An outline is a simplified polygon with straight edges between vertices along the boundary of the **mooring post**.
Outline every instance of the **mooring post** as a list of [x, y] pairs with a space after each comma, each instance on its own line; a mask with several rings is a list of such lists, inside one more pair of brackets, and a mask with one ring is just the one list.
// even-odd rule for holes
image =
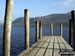
[[35, 26], [36, 26], [36, 36], [35, 41], [38, 42], [39, 32], [39, 23], [37, 19]]
[[3, 56], [10, 56], [10, 43], [11, 31], [11, 23], [12, 19], [11, 21], [12, 17], [13, 7], [13, 0], [6, 0], [6, 4], [5, 15], [4, 27], [3, 38]]
[[51, 30], [51, 36], [53, 36], [53, 24], [50, 24]]
[[62, 25], [61, 23], [60, 25], [60, 36], [62, 37], [63, 32]]
[[75, 52], [75, 11], [71, 11], [71, 14], [73, 22], [73, 49]]
[[29, 10], [27, 9], [25, 9], [24, 14], [25, 12], [24, 17], [25, 29], [25, 49], [29, 49]]
[[73, 46], [72, 45], [72, 41], [73, 33], [73, 23], [71, 18], [69, 21], [69, 45]]
[[40, 21], [40, 39], [42, 39], [42, 21]]

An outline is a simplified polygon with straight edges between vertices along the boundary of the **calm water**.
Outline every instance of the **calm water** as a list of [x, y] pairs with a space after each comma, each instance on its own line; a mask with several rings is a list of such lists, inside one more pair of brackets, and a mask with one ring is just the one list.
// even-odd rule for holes
[[[16, 56], [21, 52], [24, 50], [24, 27], [12, 27], [11, 40], [11, 56]], [[30, 46], [35, 43], [35, 27], [30, 27]], [[3, 36], [3, 27], [0, 27], [0, 56], [2, 56], [2, 48], [3, 42], [2, 44]], [[68, 27], [64, 27], [63, 30], [63, 35], [64, 39], [68, 42], [69, 34], [69, 28]], [[49, 36], [50, 34], [50, 28], [48, 27], [43, 27], [43, 36], [46, 35], [44, 36]], [[54, 27], [54, 35], [60, 35], [60, 28], [58, 27]]]

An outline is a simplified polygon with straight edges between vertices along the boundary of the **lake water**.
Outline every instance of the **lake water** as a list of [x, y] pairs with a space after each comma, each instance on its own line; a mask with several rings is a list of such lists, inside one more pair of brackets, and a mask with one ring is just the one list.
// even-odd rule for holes
[[[24, 38], [25, 40], [24, 35], [24, 27], [12, 27], [11, 40], [11, 56], [16, 56], [24, 50], [24, 47], [25, 43], [23, 42], [25, 42]], [[30, 27], [30, 46], [35, 43], [35, 27]], [[3, 44], [3, 27], [0, 27], [0, 56], [2, 56], [2, 52]], [[68, 27], [64, 27], [63, 30], [63, 35], [64, 39], [68, 42], [69, 36], [69, 28]], [[50, 36], [50, 27], [43, 27], [43, 34], [41, 35], [46, 36]], [[58, 27], [54, 27], [54, 31], [53, 29], [54, 33], [54, 35], [55, 35], [59, 36], [60, 34], [60, 28]]]

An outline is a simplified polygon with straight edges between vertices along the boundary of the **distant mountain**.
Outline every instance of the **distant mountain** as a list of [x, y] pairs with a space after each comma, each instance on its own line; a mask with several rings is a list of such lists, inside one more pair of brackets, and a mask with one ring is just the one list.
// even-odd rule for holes
[[[45, 16], [36, 17], [34, 18], [30, 18], [30, 23], [31, 25], [35, 25], [35, 21], [38, 20], [40, 21], [40, 19], [43, 23], [43, 25], [48, 25], [52, 23], [55, 24], [62, 24], [67, 25], [69, 23], [69, 19], [71, 19], [71, 14], [69, 13], [65, 14], [53, 14]], [[22, 26], [24, 25], [24, 17], [21, 17], [17, 18], [14, 22], [13, 20], [13, 25]]]
[[4, 21], [0, 18], [0, 24], [3, 24]]
[[0, 26], [3, 26], [3, 23], [1, 21]]

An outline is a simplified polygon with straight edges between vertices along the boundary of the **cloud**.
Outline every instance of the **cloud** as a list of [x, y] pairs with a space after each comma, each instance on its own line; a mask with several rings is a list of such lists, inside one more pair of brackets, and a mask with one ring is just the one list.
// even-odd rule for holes
[[71, 6], [74, 0], [65, 0], [63, 3], [64, 6], [67, 7], [73, 7]]

